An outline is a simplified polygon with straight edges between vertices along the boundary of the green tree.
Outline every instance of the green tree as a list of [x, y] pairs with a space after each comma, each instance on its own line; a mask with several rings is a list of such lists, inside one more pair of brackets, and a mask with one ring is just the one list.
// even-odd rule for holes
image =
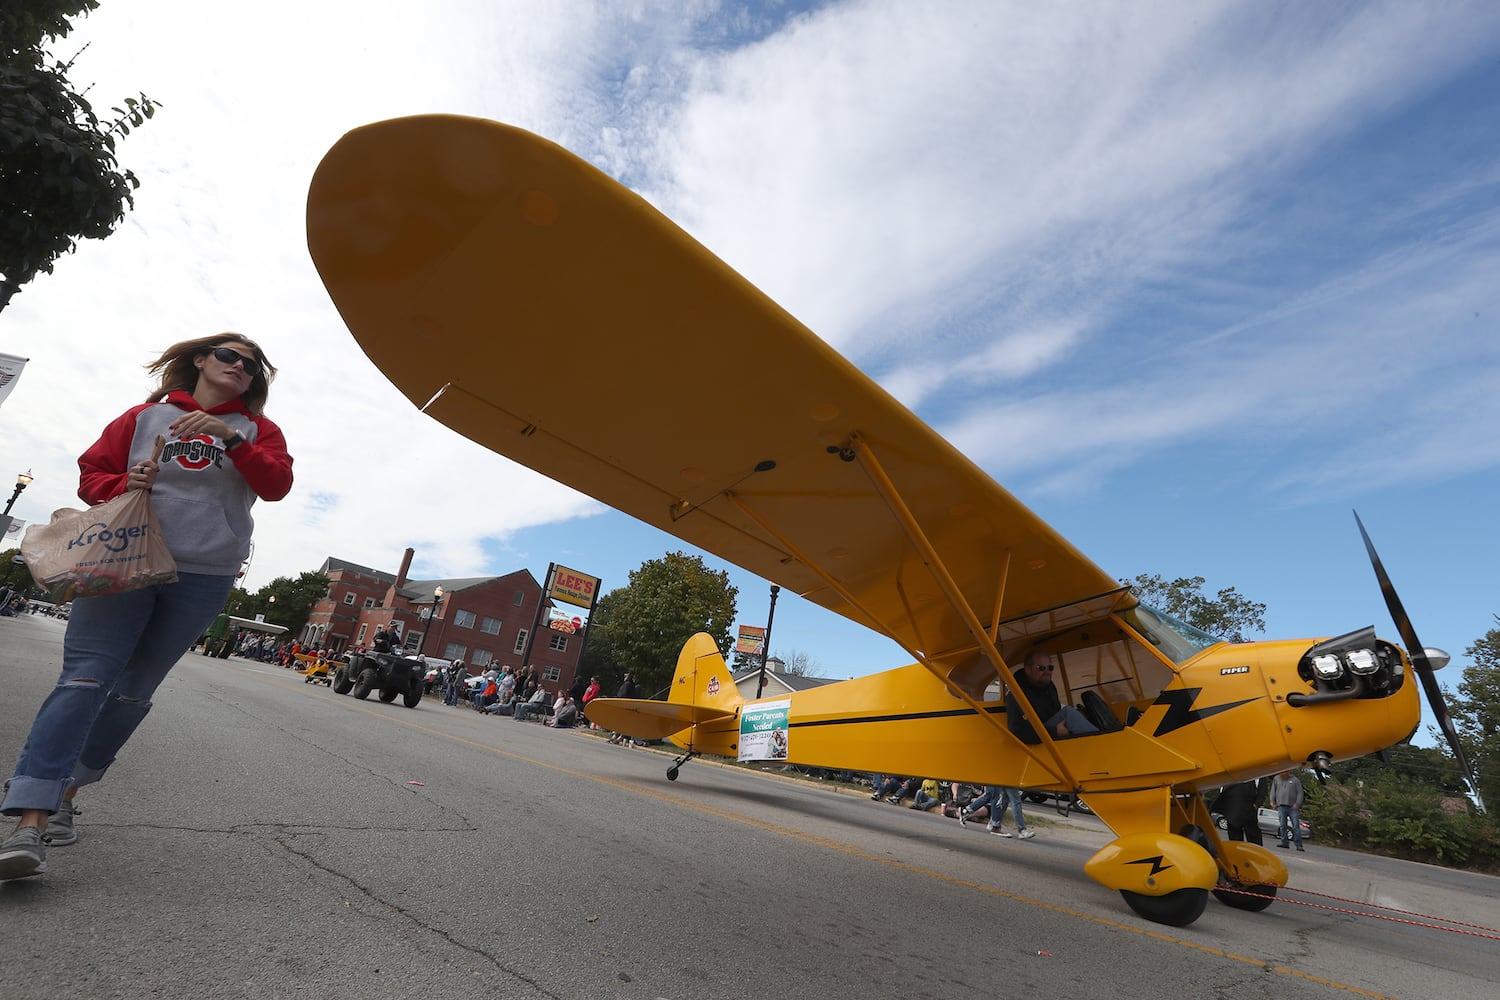
[[28, 568], [20, 554], [19, 547], [0, 552], [0, 585], [7, 585], [29, 597], [35, 586]]
[[1249, 632], [1264, 632], [1266, 605], [1246, 598], [1231, 587], [1221, 589], [1213, 599], [1205, 596], [1202, 590], [1207, 581], [1202, 577], [1178, 578], [1169, 582], [1159, 575], [1140, 574], [1132, 580], [1121, 579], [1121, 583], [1129, 585], [1142, 602], [1167, 613], [1210, 634], [1235, 642], [1249, 641]]
[[48, 44], [71, 32], [70, 20], [98, 8], [98, 0], [8, 0], [0, 9], [0, 311], [39, 271], [50, 273], [56, 258], [75, 249], [77, 239], [104, 239], [133, 205], [132, 193], [140, 183], [130, 170], [120, 170], [115, 156], [115, 140], [153, 116], [159, 103], [142, 94], [113, 109], [116, 119], [102, 124], [89, 103], [67, 79], [73, 63], [56, 61], [47, 50]]
[[630, 584], [604, 595], [591, 618], [589, 646], [584, 658], [587, 673], [600, 675], [605, 693], [612, 693], [627, 671], [632, 673], [643, 692], [651, 695], [669, 686], [681, 646], [696, 632], [708, 632], [726, 653], [731, 646], [730, 631], [735, 620], [737, 588], [730, 584], [727, 572], [708, 570], [701, 557], [671, 551], [659, 559], [648, 561], [630, 574]]
[[1474, 662], [1465, 668], [1457, 689], [1458, 697], [1451, 700], [1449, 709], [1459, 740], [1470, 763], [1478, 775], [1478, 791], [1490, 810], [1500, 805], [1500, 616], [1495, 616], [1496, 626], [1465, 650]]
[[254, 618], [256, 614], [263, 614], [267, 622], [284, 626], [288, 629], [288, 634], [295, 636], [306, 624], [314, 604], [327, 594], [331, 582], [326, 575], [310, 571], [301, 573], [297, 578], [279, 577], [267, 584], [253, 595], [247, 595], [240, 605], [246, 610], [230, 612], [238, 616]]

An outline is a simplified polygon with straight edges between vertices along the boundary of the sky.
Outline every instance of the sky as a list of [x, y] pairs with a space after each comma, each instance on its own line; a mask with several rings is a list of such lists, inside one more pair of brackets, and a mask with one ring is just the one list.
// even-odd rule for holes
[[[1328, 636], [1368, 626], [1396, 639], [1350, 511], [1363, 517], [1424, 643], [1455, 655], [1444, 681], [1454, 685], [1467, 647], [1497, 625], [1500, 473], [1500, 6], [1490, 3], [1034, 2], [879, 0], [820, 3], [331, 0], [225, 5], [109, 0], [55, 48], [99, 111], [143, 92], [163, 107], [117, 149], [141, 182], [133, 210], [108, 240], [87, 242], [21, 291], [0, 316], [0, 350], [31, 359], [0, 413], [0, 468], [35, 475], [12, 514], [35, 521], [76, 501], [76, 458], [107, 422], [150, 390], [143, 365], [172, 342], [228, 329], [254, 337], [280, 371], [267, 405], [296, 458], [290, 497], [259, 506], [249, 590], [338, 558], [394, 572], [410, 545], [415, 579], [545, 571], [554, 561], [624, 587], [633, 568], [685, 545], [481, 449], [416, 411], [361, 353], [325, 294], [306, 250], [304, 199], [316, 164], [345, 131], [373, 121], [429, 111], [473, 115], [521, 126], [566, 146], [633, 188], [885, 386], [1113, 576], [1200, 577], [1267, 605], [1265, 638]], [[771, 652], [804, 654], [822, 677], [858, 676], [908, 662], [895, 644], [783, 592], [775, 608]], [[737, 585], [740, 623], [766, 624], [769, 583], [705, 555]], [[722, 405], [776, 405], [737, 397], [726, 379]]]

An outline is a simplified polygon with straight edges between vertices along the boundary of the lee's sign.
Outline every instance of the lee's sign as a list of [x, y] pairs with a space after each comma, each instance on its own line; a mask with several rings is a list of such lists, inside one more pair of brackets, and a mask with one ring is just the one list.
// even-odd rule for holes
[[555, 569], [549, 595], [555, 600], [570, 604], [587, 608], [591, 607], [596, 596], [599, 579], [558, 565]]

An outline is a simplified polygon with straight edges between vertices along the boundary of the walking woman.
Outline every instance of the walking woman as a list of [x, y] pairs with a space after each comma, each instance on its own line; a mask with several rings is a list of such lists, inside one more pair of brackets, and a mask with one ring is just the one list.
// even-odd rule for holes
[[19, 817], [18, 827], [0, 845], [0, 882], [46, 872], [46, 849], [76, 842], [74, 797], [79, 788], [99, 780], [150, 710], [152, 695], [174, 665], [222, 610], [250, 545], [253, 523], [250, 511], [256, 499], [279, 500], [291, 490], [292, 464], [281, 430], [262, 414], [275, 370], [255, 343], [235, 333], [179, 342], [146, 367], [160, 381], [146, 401], [113, 420], [80, 459], [80, 497], [92, 506], [131, 490], [148, 489], [164, 540], [177, 563], [179, 581], [121, 594], [76, 598], [65, 636], [62, 675], [39, 709], [0, 806], [0, 814]]

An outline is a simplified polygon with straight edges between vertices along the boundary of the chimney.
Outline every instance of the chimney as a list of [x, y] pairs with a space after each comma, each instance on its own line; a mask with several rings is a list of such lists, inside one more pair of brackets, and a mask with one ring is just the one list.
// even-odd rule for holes
[[407, 575], [414, 556], [414, 548], [408, 547], [405, 551], [403, 559], [394, 585], [397, 590], [403, 587], [407, 580]]

